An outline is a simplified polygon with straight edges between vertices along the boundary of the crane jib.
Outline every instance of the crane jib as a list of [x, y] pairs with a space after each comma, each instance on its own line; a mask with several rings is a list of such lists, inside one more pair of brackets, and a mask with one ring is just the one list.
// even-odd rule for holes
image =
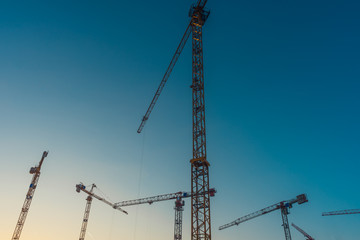
[[296, 198], [289, 200], [280, 202], [267, 207], [260, 210], [244, 216], [235, 220], [235, 221], [229, 223], [221, 226], [220, 225], [219, 230], [223, 230], [224, 229], [235, 225], [239, 225], [239, 224], [254, 218], [261, 216], [279, 209], [286, 209], [286, 210], [291, 207], [294, 203], [302, 204], [309, 201], [308, 200], [306, 194], [301, 194], [297, 196], [296, 197]]
[[141, 132], [153, 109], [170, 75], [177, 61], [180, 56], [183, 49], [190, 35], [191, 31], [191, 24], [189, 24], [182, 38], [180, 43], [177, 48], [167, 69], [157, 90], [145, 114], [142, 119], [142, 121], [137, 131], [137, 133], [141, 133]]

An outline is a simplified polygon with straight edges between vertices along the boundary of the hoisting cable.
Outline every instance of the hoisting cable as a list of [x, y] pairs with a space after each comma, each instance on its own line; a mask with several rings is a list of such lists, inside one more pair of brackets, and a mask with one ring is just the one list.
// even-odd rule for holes
[[[140, 163], [139, 175], [137, 197], [138, 199], [140, 196], [140, 195], [142, 183], [143, 168], [144, 162], [144, 156], [145, 144], [146, 128], [143, 132], [141, 148]], [[135, 218], [134, 231], [133, 236], [133, 240], [136, 240], [137, 223], [138, 217], [138, 213], [139, 205], [136, 206]]]

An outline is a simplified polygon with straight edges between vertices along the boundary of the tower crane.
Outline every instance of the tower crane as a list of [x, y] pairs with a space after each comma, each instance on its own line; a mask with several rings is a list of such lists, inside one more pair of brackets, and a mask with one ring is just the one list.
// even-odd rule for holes
[[338, 211], [326, 212], [322, 213], [322, 216], [340, 215], [356, 214], [360, 214], [360, 209], [352, 209], [348, 210], [342, 210]]
[[314, 240], [314, 238], [313, 238], [303, 230], [299, 227], [297, 226], [293, 223], [291, 225], [297, 230], [305, 236], [306, 240]]
[[219, 231], [235, 225], [239, 225], [239, 224], [262, 215], [272, 212], [279, 209], [281, 210], [281, 213], [286, 240], [291, 240], [290, 228], [289, 227], [287, 215], [290, 213], [289, 210], [295, 203], [302, 204], [306, 202], [308, 202], [308, 200], [305, 194], [301, 194], [296, 197], [296, 198], [285, 201], [280, 202], [255, 212], [242, 217], [234, 221], [219, 227]]
[[91, 206], [92, 201], [93, 197], [109, 205], [115, 209], [116, 209], [123, 212], [123, 213], [128, 214], [127, 212], [120, 208], [121, 207], [116, 206], [103, 198], [93, 193], [93, 189], [97, 186], [94, 184], [92, 184], [90, 191], [86, 190], [86, 187], [81, 183], [76, 185], [76, 190], [79, 194], [80, 191], [82, 191], [88, 194], [88, 197], [86, 198], [87, 202], [83, 219], [80, 235], [79, 240], [84, 240], [86, 232]]
[[26, 196], [23, 206], [21, 210], [19, 218], [12, 237], [12, 240], [18, 240], [20, 237], [26, 218], [33, 198], [39, 179], [40, 175], [40, 171], [44, 160], [47, 157], [48, 153], [47, 151], [44, 151], [41, 159], [38, 166], [32, 167], [30, 169], [30, 174], [33, 174], [33, 177], [27, 193]]
[[163, 89], [191, 33], [192, 33], [192, 113], [193, 129], [192, 133], [193, 145], [193, 158], [190, 160], [191, 166], [191, 240], [211, 240], [210, 198], [209, 191], [209, 168], [210, 164], [207, 160], [206, 147], [205, 109], [204, 84], [203, 57], [202, 28], [209, 15], [209, 11], [205, 10], [206, 0], [197, 0], [196, 4], [191, 7], [189, 12], [190, 22], [161, 81], [161, 82], [147, 110], [137, 131], [140, 134]]
[[[185, 204], [183, 198], [186, 198], [191, 197], [191, 193], [187, 192], [180, 192], [173, 193], [160, 195], [144, 198], [119, 202], [114, 204], [115, 206], [122, 207], [134, 205], [144, 204], [148, 203], [149, 204], [156, 202], [171, 200], [175, 199], [175, 208], [174, 206], [175, 214], [174, 235], [174, 240], [181, 240], [182, 238], [182, 213], [184, 209], [183, 208]], [[215, 196], [216, 190], [212, 188], [208, 190], [211, 197]]]

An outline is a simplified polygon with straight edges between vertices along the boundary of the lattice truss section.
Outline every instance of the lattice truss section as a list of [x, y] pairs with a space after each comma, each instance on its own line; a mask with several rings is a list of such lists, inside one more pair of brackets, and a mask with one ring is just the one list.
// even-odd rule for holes
[[205, 120], [205, 109], [204, 86], [203, 59], [202, 27], [208, 15], [202, 8], [198, 8], [194, 7], [192, 13], [192, 19], [191, 23], [192, 31], [192, 77], [193, 115], [193, 158], [191, 161], [192, 183], [192, 240], [211, 240], [210, 206], [209, 183], [209, 164], [206, 158], [206, 143]]

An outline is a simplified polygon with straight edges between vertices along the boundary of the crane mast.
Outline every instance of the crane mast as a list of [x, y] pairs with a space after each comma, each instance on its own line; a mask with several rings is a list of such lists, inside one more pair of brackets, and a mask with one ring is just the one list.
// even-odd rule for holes
[[[174, 231], [174, 240], [181, 240], [182, 238], [182, 214], [183, 212], [184, 202], [183, 198], [187, 198], [191, 197], [191, 193], [187, 192], [183, 192], [182, 191], [174, 193], [160, 195], [149, 197], [138, 199], [119, 202], [114, 204], [116, 207], [120, 207], [136, 205], [145, 204], [153, 204], [151, 203], [157, 202], [171, 200], [175, 199], [175, 206], [174, 208], [175, 212]], [[216, 190], [212, 188], [208, 190], [211, 197], [215, 196]]]
[[282, 218], [284, 231], [285, 237], [286, 240], [291, 240], [290, 227], [289, 228], [288, 218], [287, 216], [289, 213], [288, 207], [281, 206], [280, 211], [281, 209], [281, 214]]
[[207, 160], [206, 147], [205, 109], [204, 86], [203, 57], [202, 28], [209, 14], [209, 12], [203, 10], [203, 6], [195, 6], [190, 10], [192, 33], [192, 100], [193, 134], [193, 158], [191, 161], [191, 192], [192, 196], [191, 201], [191, 223], [191, 240], [211, 240], [210, 202], [209, 187], [209, 168], [210, 164]]
[[[92, 199], [93, 199], [90, 195], [86, 198], [87, 202], [85, 209], [83, 220], [82, 224], [81, 229], [79, 240], [84, 240], [86, 233], [87, 225], [89, 217], [91, 207]], [[91, 193], [93, 192], [93, 188], [97, 186], [94, 184], [93, 183], [90, 191]]]
[[326, 212], [322, 213], [322, 216], [340, 215], [356, 214], [360, 214], [360, 209], [352, 209], [348, 210], [344, 210], [336, 211]]
[[252, 219], [263, 215], [274, 211], [280, 209], [282, 218], [285, 235], [285, 239], [287, 240], [291, 240], [291, 236], [288, 221], [287, 215], [289, 214], [289, 208], [292, 208], [292, 205], [296, 203], [301, 204], [302, 204], [309, 201], [308, 200], [305, 194], [300, 194], [302, 195], [299, 195], [295, 198], [287, 201], [283, 201], [278, 203], [262, 209], [253, 213], [246, 215], [234, 221], [219, 227], [219, 231], [235, 225], [239, 225], [239, 224]]
[[47, 151], [44, 151], [42, 157], [38, 166], [32, 167], [31, 166], [30, 173], [31, 174], [33, 174], [33, 177], [27, 193], [26, 196], [23, 206], [21, 210], [19, 218], [12, 237], [12, 240], [17, 240], [19, 239], [26, 219], [32, 200], [39, 180], [41, 167], [45, 158], [47, 157], [48, 153]]
[[314, 240], [314, 238], [313, 238], [303, 230], [299, 227], [293, 223], [292, 222], [292, 226], [306, 237], [307, 240]]
[[182, 240], [182, 218], [185, 202], [180, 198], [175, 201], [175, 208], [174, 206], [175, 213], [174, 230], [174, 240]]
[[86, 190], [86, 187], [81, 183], [76, 185], [76, 190], [79, 194], [80, 191], [82, 191], [88, 194], [88, 197], [86, 198], [87, 202], [85, 209], [82, 225], [80, 235], [79, 240], [84, 240], [86, 233], [87, 226], [90, 212], [92, 201], [93, 197], [109, 205], [115, 209], [116, 209], [123, 212], [123, 213], [128, 214], [127, 212], [122, 209], [118, 206], [116, 206], [110, 202], [99, 196], [93, 193], [93, 189], [97, 186], [94, 184], [92, 184], [90, 191]]

